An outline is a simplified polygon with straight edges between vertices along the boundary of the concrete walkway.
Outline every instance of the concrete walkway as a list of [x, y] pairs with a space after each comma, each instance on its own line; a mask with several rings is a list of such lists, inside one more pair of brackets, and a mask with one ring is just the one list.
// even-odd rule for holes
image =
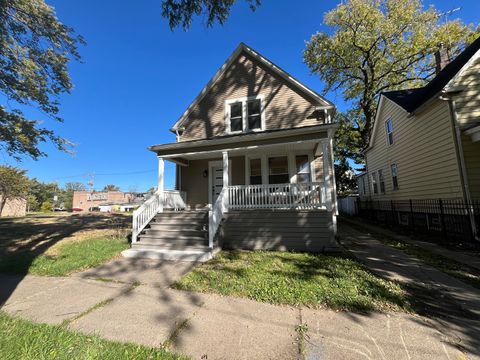
[[432, 325], [451, 338], [452, 342], [456, 338], [459, 345], [472, 354], [478, 353], [480, 346], [480, 294], [479, 290], [452, 277], [392, 247], [385, 245], [366, 232], [361, 232], [342, 222], [339, 228], [339, 235], [341, 239], [341, 243], [371, 270], [386, 279], [400, 282], [405, 284], [412, 294], [411, 300], [417, 311], [426, 315], [430, 318]]
[[[80, 273], [68, 278], [57, 278], [30, 276], [22, 277], [0, 275], [0, 297], [3, 311], [35, 321], [63, 325], [73, 330], [97, 334], [108, 339], [138, 343], [150, 346], [167, 346], [170, 350], [191, 356], [195, 359], [387, 359], [458, 359], [473, 358], [457, 348], [455, 339], [445, 336], [423, 317], [397, 313], [374, 313], [360, 314], [269, 305], [245, 299], [170, 290], [169, 285], [191, 269], [192, 263], [160, 262], [137, 259], [119, 259], [94, 269]], [[305, 336], [300, 336], [299, 325], [306, 330]]]

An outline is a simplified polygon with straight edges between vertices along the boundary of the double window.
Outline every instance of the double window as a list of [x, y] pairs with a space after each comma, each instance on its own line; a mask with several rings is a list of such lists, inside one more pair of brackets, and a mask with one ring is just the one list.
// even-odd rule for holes
[[393, 123], [391, 118], [386, 121], [386, 127], [387, 141], [388, 145], [392, 145], [394, 144], [393, 129]]
[[229, 100], [226, 103], [226, 112], [227, 132], [234, 133], [263, 130], [263, 110], [262, 97], [250, 97], [245, 99]]

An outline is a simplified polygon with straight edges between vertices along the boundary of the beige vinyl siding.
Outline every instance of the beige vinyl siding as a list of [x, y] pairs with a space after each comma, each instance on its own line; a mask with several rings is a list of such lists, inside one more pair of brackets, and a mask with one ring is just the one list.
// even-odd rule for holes
[[457, 114], [457, 119], [461, 127], [467, 127], [471, 124], [480, 122], [480, 57], [460, 76], [454, 81], [453, 87], [459, 86], [467, 88], [454, 97]]
[[[381, 169], [384, 174], [386, 194], [372, 194], [371, 185], [369, 180], [369, 192], [374, 199], [417, 199], [462, 198], [462, 190], [453, 134], [447, 102], [436, 99], [426, 109], [412, 117], [407, 117], [408, 113], [387, 98], [383, 98], [383, 105], [379, 114], [373, 146], [366, 154], [368, 176]], [[386, 138], [385, 121], [390, 118], [393, 122], [394, 144], [389, 146]], [[397, 164], [399, 190], [393, 190], [391, 174], [391, 164]]]
[[319, 105], [305, 94], [293, 89], [279, 76], [247, 54], [242, 53], [197, 105], [193, 109], [181, 126], [186, 128], [179, 141], [195, 140], [209, 138], [226, 134], [225, 117], [225, 101], [241, 98], [264, 95], [265, 121], [266, 130], [279, 129], [316, 125], [323, 123], [323, 113], [317, 117], [315, 110], [315, 106]]

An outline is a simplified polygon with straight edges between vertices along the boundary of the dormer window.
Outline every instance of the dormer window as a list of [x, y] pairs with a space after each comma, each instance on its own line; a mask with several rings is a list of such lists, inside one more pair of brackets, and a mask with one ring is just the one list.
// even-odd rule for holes
[[386, 127], [387, 141], [388, 145], [392, 145], [394, 144], [393, 131], [393, 123], [391, 118], [386, 121]]
[[237, 133], [253, 131], [259, 131], [264, 129], [264, 119], [263, 96], [254, 96], [246, 98], [227, 100], [226, 103], [226, 129], [227, 133]]

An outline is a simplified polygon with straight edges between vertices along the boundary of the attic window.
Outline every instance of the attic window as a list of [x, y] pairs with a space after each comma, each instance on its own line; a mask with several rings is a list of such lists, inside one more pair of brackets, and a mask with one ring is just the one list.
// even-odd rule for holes
[[263, 96], [260, 95], [246, 98], [236, 99], [226, 101], [226, 133], [236, 133], [252, 131], [258, 131], [263, 130], [264, 126]]

